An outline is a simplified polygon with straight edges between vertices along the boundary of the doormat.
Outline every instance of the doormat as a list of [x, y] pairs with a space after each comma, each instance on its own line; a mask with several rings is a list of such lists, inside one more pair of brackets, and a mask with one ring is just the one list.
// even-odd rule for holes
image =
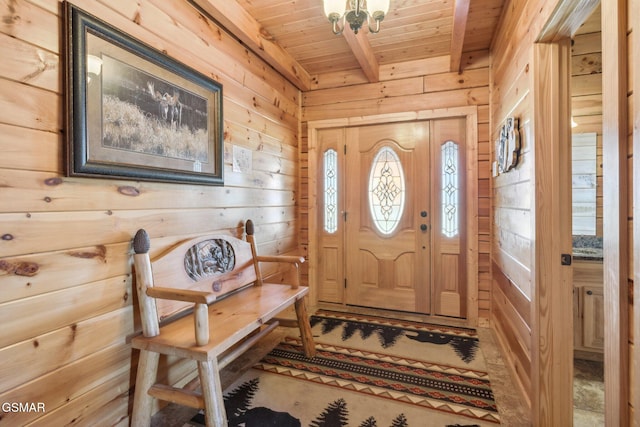
[[[461, 426], [494, 426], [501, 423], [476, 333], [473, 329], [443, 326], [371, 316], [320, 311], [310, 318], [317, 352], [313, 359], [305, 358], [299, 336], [288, 336], [256, 365], [225, 390], [225, 406], [230, 426], [386, 427]], [[204, 425], [204, 415], [198, 414], [186, 425], [197, 426]]]

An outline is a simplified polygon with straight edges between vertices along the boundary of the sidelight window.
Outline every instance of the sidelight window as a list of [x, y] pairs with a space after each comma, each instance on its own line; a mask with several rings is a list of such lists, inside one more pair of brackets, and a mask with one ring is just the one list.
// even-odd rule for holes
[[460, 198], [458, 144], [452, 141], [447, 141], [441, 147], [441, 155], [442, 173], [441, 177], [442, 187], [441, 199], [442, 211], [442, 233], [449, 238], [457, 236], [459, 232], [459, 196]]
[[338, 181], [337, 152], [333, 149], [327, 149], [324, 154], [324, 230], [329, 233], [334, 233], [337, 231], [338, 219]]
[[368, 194], [370, 212], [373, 218], [373, 222], [380, 233], [385, 234], [390, 234], [395, 230], [399, 223], [403, 213], [405, 201], [405, 180], [402, 165], [398, 156], [392, 148], [388, 147], [383, 147], [377, 153], [372, 163], [370, 172]]

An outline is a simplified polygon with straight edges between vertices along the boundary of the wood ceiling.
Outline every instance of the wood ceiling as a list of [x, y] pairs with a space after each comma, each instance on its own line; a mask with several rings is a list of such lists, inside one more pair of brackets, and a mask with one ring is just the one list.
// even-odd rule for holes
[[488, 50], [497, 27], [505, 0], [391, 0], [390, 10], [382, 23], [380, 32], [375, 35], [364, 29], [356, 35], [348, 28], [339, 37], [332, 33], [330, 24], [324, 15], [322, 0], [191, 0], [194, 4], [236, 36], [253, 51], [271, 64], [302, 91], [311, 90], [322, 75], [341, 73], [362, 73], [370, 83], [378, 81], [379, 66], [433, 58], [448, 60], [452, 71], [461, 71], [464, 53]]

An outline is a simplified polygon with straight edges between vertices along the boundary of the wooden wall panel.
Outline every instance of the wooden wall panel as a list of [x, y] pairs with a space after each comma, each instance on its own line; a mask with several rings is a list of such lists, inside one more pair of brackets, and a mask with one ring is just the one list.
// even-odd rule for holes
[[[479, 313], [480, 321], [488, 322], [491, 300], [491, 281], [489, 255], [491, 248], [490, 209], [491, 205], [490, 174], [490, 154], [489, 81], [489, 71], [488, 52], [475, 52], [463, 58], [464, 70], [461, 74], [449, 72], [449, 58], [433, 58], [422, 61], [412, 61], [380, 67], [380, 83], [343, 85], [338, 84], [334, 76], [329, 77], [338, 87], [327, 88], [319, 83], [326, 81], [324, 76], [319, 76], [317, 89], [304, 93], [302, 101], [302, 128], [306, 129], [308, 121], [336, 119], [337, 123], [345, 118], [383, 114], [391, 115], [410, 112], [451, 107], [476, 106], [478, 110], [477, 119], [477, 134], [478, 146], [477, 159], [478, 193], [477, 214], [479, 225], [478, 243], [479, 247], [479, 260], [477, 269]], [[308, 178], [306, 131], [301, 136], [301, 172], [303, 181]], [[309, 208], [310, 201], [303, 187], [300, 200], [301, 216], [308, 216], [310, 212], [315, 212], [315, 208]], [[307, 247], [308, 241], [313, 238], [305, 227], [306, 222], [301, 222], [303, 247]]]
[[[0, 3], [3, 19], [0, 23], [0, 106], [5, 112], [0, 120], [0, 259], [0, 317], [4, 326], [0, 344], [0, 396], [3, 402], [25, 401], [46, 403], [46, 413], [2, 414], [2, 424], [21, 425], [32, 421], [36, 425], [127, 425], [138, 353], [132, 352], [127, 338], [139, 330], [131, 280], [130, 241], [137, 228], [145, 227], [157, 242], [171, 243], [206, 230], [238, 235], [244, 220], [252, 217], [261, 254], [298, 252], [297, 193], [299, 189], [298, 139], [301, 96], [298, 90], [270, 67], [183, 0], [77, 0], [73, 3], [125, 32], [224, 84], [225, 187], [65, 177], [63, 157], [65, 140], [63, 71], [61, 2], [57, 0], [18, 0]], [[231, 168], [233, 145], [249, 149], [253, 156], [253, 169], [248, 173], [236, 173]], [[163, 375], [175, 383], [192, 378], [194, 366], [166, 360]], [[269, 274], [280, 275], [270, 265]]]
[[[501, 273], [500, 269], [495, 265], [493, 266], [494, 276], [492, 293], [493, 297], [491, 309], [492, 322], [501, 343], [510, 362], [508, 366], [517, 384], [524, 390], [529, 390], [531, 386], [531, 333], [530, 302], [513, 283], [508, 277]], [[531, 404], [528, 395], [525, 395], [527, 403]]]
[[636, 154], [640, 149], [640, 65], [640, 26], [636, 17], [640, 15], [640, 0], [627, 0], [627, 23], [628, 83], [629, 117], [628, 124], [629, 145], [628, 153], [631, 161], [628, 180], [630, 189], [629, 204], [632, 209], [630, 214], [629, 233], [630, 231], [629, 246], [630, 259], [629, 264], [630, 273], [629, 278], [628, 298], [629, 306], [629, 358], [630, 362], [629, 377], [630, 390], [629, 395], [629, 418], [636, 427], [639, 423], [640, 405], [640, 391], [637, 386], [640, 382], [640, 346], [638, 338], [640, 334], [640, 293], [635, 288], [635, 283], [640, 280], [640, 228], [635, 220], [640, 208], [640, 157]]
[[[498, 334], [500, 342], [507, 355], [507, 365], [516, 374], [520, 390], [530, 405], [533, 400], [531, 370], [532, 357], [531, 348], [535, 343], [531, 342], [532, 318], [532, 307], [531, 299], [535, 291], [532, 275], [534, 268], [534, 177], [534, 142], [532, 135], [533, 100], [530, 95], [533, 89], [532, 72], [533, 44], [534, 40], [556, 4], [557, 1], [529, 0], [525, 2], [510, 2], [503, 11], [503, 17], [492, 47], [491, 86], [491, 135], [494, 142], [499, 135], [500, 127], [506, 118], [513, 116], [519, 118], [522, 149], [520, 164], [513, 170], [492, 179], [492, 235], [493, 241], [492, 262], [492, 292], [496, 295], [492, 312], [491, 323]], [[496, 160], [492, 145], [492, 160]]]
[[605, 327], [605, 404], [607, 425], [629, 425], [630, 384], [637, 385], [630, 381], [629, 338], [629, 317], [631, 313], [628, 298], [628, 289], [631, 284], [629, 271], [635, 263], [634, 257], [628, 257], [634, 239], [632, 238], [633, 222], [628, 213], [628, 205], [634, 205], [633, 190], [627, 187], [629, 174], [634, 173], [629, 168], [628, 135], [629, 111], [628, 106], [629, 96], [628, 64], [634, 62], [627, 46], [629, 30], [628, 16], [637, 2], [602, 2], [603, 119], [603, 167], [606, 172], [603, 181], [604, 197], [604, 273]]
[[445, 96], [440, 92], [430, 92], [402, 97], [401, 104], [395, 97], [379, 98], [374, 101], [368, 100], [361, 101], [355, 92], [348, 92], [357, 88], [353, 87], [345, 90], [347, 93], [340, 98], [346, 101], [332, 104], [312, 108], [303, 106], [303, 121], [312, 121], [353, 116], [370, 116], [380, 114], [446, 108], [473, 105], [487, 105], [489, 101], [489, 92], [488, 87], [482, 87], [447, 91]]
[[[92, 390], [98, 384], [108, 381], [112, 378], [131, 371], [131, 347], [123, 342], [96, 352], [87, 357], [63, 366], [30, 382], [14, 388], [0, 395], [4, 402], [43, 402], [48, 412], [67, 404], [76, 398]], [[43, 413], [29, 412], [11, 412], [4, 414], [3, 421], [11, 425], [24, 425], [41, 417]]]

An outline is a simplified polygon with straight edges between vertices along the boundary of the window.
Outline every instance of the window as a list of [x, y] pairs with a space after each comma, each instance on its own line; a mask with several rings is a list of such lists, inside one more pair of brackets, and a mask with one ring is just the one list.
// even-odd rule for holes
[[452, 141], [447, 141], [441, 147], [441, 155], [442, 173], [441, 177], [442, 187], [441, 199], [442, 211], [442, 233], [449, 238], [457, 236], [459, 232], [459, 173], [458, 144]]
[[588, 133], [584, 134], [572, 134], [572, 235], [596, 235], [597, 199], [597, 137], [596, 133]]
[[338, 219], [338, 179], [337, 156], [336, 150], [332, 149], [327, 149], [324, 154], [324, 230], [329, 233], [334, 233], [337, 231]]
[[382, 147], [376, 155], [371, 166], [368, 191], [369, 195], [369, 206], [373, 221], [379, 232], [383, 234], [391, 234], [399, 224], [403, 212], [405, 200], [405, 180], [402, 165], [398, 156], [392, 148], [388, 147]]

